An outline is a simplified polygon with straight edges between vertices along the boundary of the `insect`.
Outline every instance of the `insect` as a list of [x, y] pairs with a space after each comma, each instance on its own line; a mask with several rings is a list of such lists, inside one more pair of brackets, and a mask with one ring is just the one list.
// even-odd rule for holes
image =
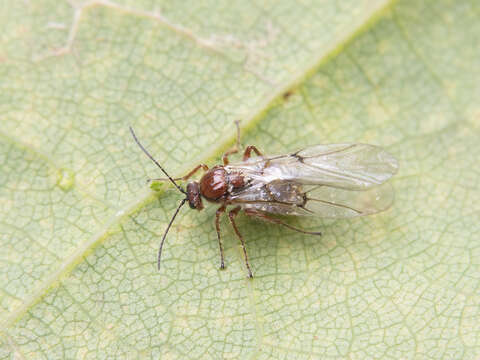
[[[237, 227], [235, 218], [242, 209], [246, 215], [284, 226], [292, 230], [307, 234], [320, 235], [322, 233], [306, 231], [295, 227], [272, 215], [315, 216], [333, 218], [348, 218], [367, 215], [386, 210], [392, 204], [394, 197], [392, 186], [385, 182], [398, 171], [398, 162], [393, 156], [379, 146], [357, 143], [333, 144], [312, 146], [286, 155], [270, 156], [263, 155], [255, 146], [249, 145], [244, 149], [242, 162], [230, 164], [228, 157], [240, 151], [240, 128], [237, 120], [237, 145], [223, 155], [223, 165], [217, 165], [211, 168], [204, 164], [199, 164], [183, 177], [173, 179], [144, 147], [139, 141], [130, 126], [130, 131], [135, 141], [141, 149], [160, 169], [168, 178], [154, 179], [156, 181], [170, 181], [185, 197], [180, 203], [170, 221], [162, 237], [158, 253], [157, 266], [159, 271], [163, 246], [169, 230], [182, 206], [187, 202], [192, 209], [200, 210], [204, 208], [202, 199], [221, 205], [216, 211], [215, 224], [220, 253], [220, 268], [225, 269], [224, 253], [220, 230], [220, 217], [227, 212], [227, 206], [234, 206], [228, 213], [228, 218], [242, 246], [248, 277], [253, 277], [249, 262], [244, 239]], [[190, 181], [185, 189], [176, 182], [190, 179], [200, 169], [205, 172], [199, 181]]]

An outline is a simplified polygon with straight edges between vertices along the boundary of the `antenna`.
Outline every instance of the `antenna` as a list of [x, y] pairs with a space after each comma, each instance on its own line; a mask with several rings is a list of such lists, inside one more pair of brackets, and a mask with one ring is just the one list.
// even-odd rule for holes
[[162, 238], [159, 249], [157, 262], [157, 266], [158, 270], [160, 270], [160, 266], [161, 256], [162, 250], [166, 236], [174, 220], [179, 212], [180, 208], [184, 205], [187, 200], [187, 198], [183, 199], [178, 207], [175, 212], [167, 227], [165, 232]]
[[[143, 146], [139, 141], [136, 136], [132, 127], [130, 125], [129, 127], [130, 131], [134, 139], [137, 144], [146, 155], [155, 163], [168, 178], [175, 186], [179, 191], [186, 195], [187, 195], [186, 191], [177, 184], [173, 179], [163, 168], [153, 157]], [[167, 230], [168, 232], [168, 227]]]

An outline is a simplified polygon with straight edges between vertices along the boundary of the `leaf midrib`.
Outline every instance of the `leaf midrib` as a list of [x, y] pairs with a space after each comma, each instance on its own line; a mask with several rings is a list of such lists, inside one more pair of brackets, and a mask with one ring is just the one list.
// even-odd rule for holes
[[[0, 323], [0, 331], [3, 338], [8, 338], [7, 330], [19, 320], [52, 289], [61, 283], [81, 260], [98, 245], [111, 234], [118, 231], [113, 229], [140, 209], [155, 200], [160, 194], [145, 188], [140, 195], [136, 195], [133, 200], [128, 202], [122, 207], [94, 234], [88, 240], [84, 242], [62, 262], [58, 268], [32, 291], [22, 304], [8, 314]], [[351, 26], [351, 31], [342, 35], [343, 37], [326, 48], [302, 71], [295, 72], [290, 79], [279, 85], [265, 97], [258, 102], [258, 106], [251, 111], [241, 122], [241, 130], [244, 134], [256, 125], [264, 116], [268, 110], [281, 100], [283, 94], [299, 85], [325, 63], [338, 54], [345, 46], [375, 23], [381, 15], [385, 13], [398, 0], [385, 0], [383, 4], [361, 19], [357, 19], [356, 24]], [[216, 158], [223, 151], [233, 144], [236, 138], [233, 131], [231, 136], [227, 137], [221, 144], [202, 153], [195, 160], [199, 162], [208, 162]], [[257, 316], [255, 316], [257, 332], [257, 342], [256, 347], [252, 354], [251, 359], [255, 358], [260, 354], [263, 332]], [[255, 294], [252, 286], [247, 286], [248, 295], [254, 314], [257, 313]], [[22, 144], [28, 149], [49, 159], [49, 156], [28, 145]], [[179, 174], [187, 173], [191, 166], [181, 168]], [[161, 25], [168, 26], [161, 21]], [[94, 199], [94, 196], [88, 196]]]

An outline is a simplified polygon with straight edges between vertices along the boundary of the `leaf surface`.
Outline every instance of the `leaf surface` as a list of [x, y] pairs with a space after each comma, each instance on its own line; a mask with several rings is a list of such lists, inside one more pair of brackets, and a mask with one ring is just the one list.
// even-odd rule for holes
[[[96, 0], [91, 2], [42, 0], [33, 2], [10, 2], [1, 10], [2, 36], [0, 43], [0, 240], [0, 358], [132, 358], [145, 357], [171, 359], [281, 359], [375, 358], [476, 359], [480, 353], [480, 245], [479, 241], [480, 73], [480, 12], [475, 1], [432, 0], [414, 1], [359, 0], [310, 2], [181, 1], [169, 2]], [[234, 119], [242, 119], [242, 144], [254, 144], [267, 153], [277, 154], [320, 143], [362, 142], [380, 145], [399, 158], [400, 170], [392, 182], [397, 195], [393, 208], [381, 214], [352, 220], [292, 219], [292, 224], [324, 233], [320, 239], [241, 217], [237, 222], [245, 238], [255, 278], [247, 281], [241, 249], [226, 220], [222, 222], [227, 268], [221, 272], [214, 222], [215, 205], [201, 212], [182, 210], [168, 237], [160, 273], [155, 270], [158, 242], [181, 196], [172, 187], [154, 194], [145, 184], [146, 178], [162, 176], [132, 141], [127, 127], [131, 124], [146, 147], [175, 176], [183, 174], [199, 163], [218, 164], [222, 153], [235, 142]]]

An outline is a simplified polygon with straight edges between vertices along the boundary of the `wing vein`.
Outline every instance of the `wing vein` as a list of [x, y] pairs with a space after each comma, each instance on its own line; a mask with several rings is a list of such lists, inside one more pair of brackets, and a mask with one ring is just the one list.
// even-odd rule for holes
[[[338, 172], [309, 164], [305, 163], [302, 164], [312, 169], [323, 171], [323, 172], [337, 176], [338, 178], [347, 179], [354, 179], [362, 182], [366, 180], [373, 183], [378, 184], [378, 182], [373, 178], [366, 176], [362, 177], [358, 177], [351, 174], [347, 176], [343, 175], [339, 172]], [[336, 187], [336, 186], [329, 184], [327, 185], [329, 186]]]
[[[322, 153], [316, 155], [308, 156], [298, 155], [305, 159], [313, 158], [321, 156], [325, 156], [334, 154], [346, 151], [357, 146], [357, 144], [352, 144], [347, 147], [342, 149], [335, 150], [330, 152]], [[303, 151], [304, 149], [300, 150]]]
[[359, 214], [362, 214], [362, 211], [360, 211], [354, 208], [350, 207], [346, 205], [340, 204], [335, 203], [324, 200], [312, 198], [307, 198], [307, 201], [311, 200], [316, 201], [327, 204], [333, 206], [349, 209]]

